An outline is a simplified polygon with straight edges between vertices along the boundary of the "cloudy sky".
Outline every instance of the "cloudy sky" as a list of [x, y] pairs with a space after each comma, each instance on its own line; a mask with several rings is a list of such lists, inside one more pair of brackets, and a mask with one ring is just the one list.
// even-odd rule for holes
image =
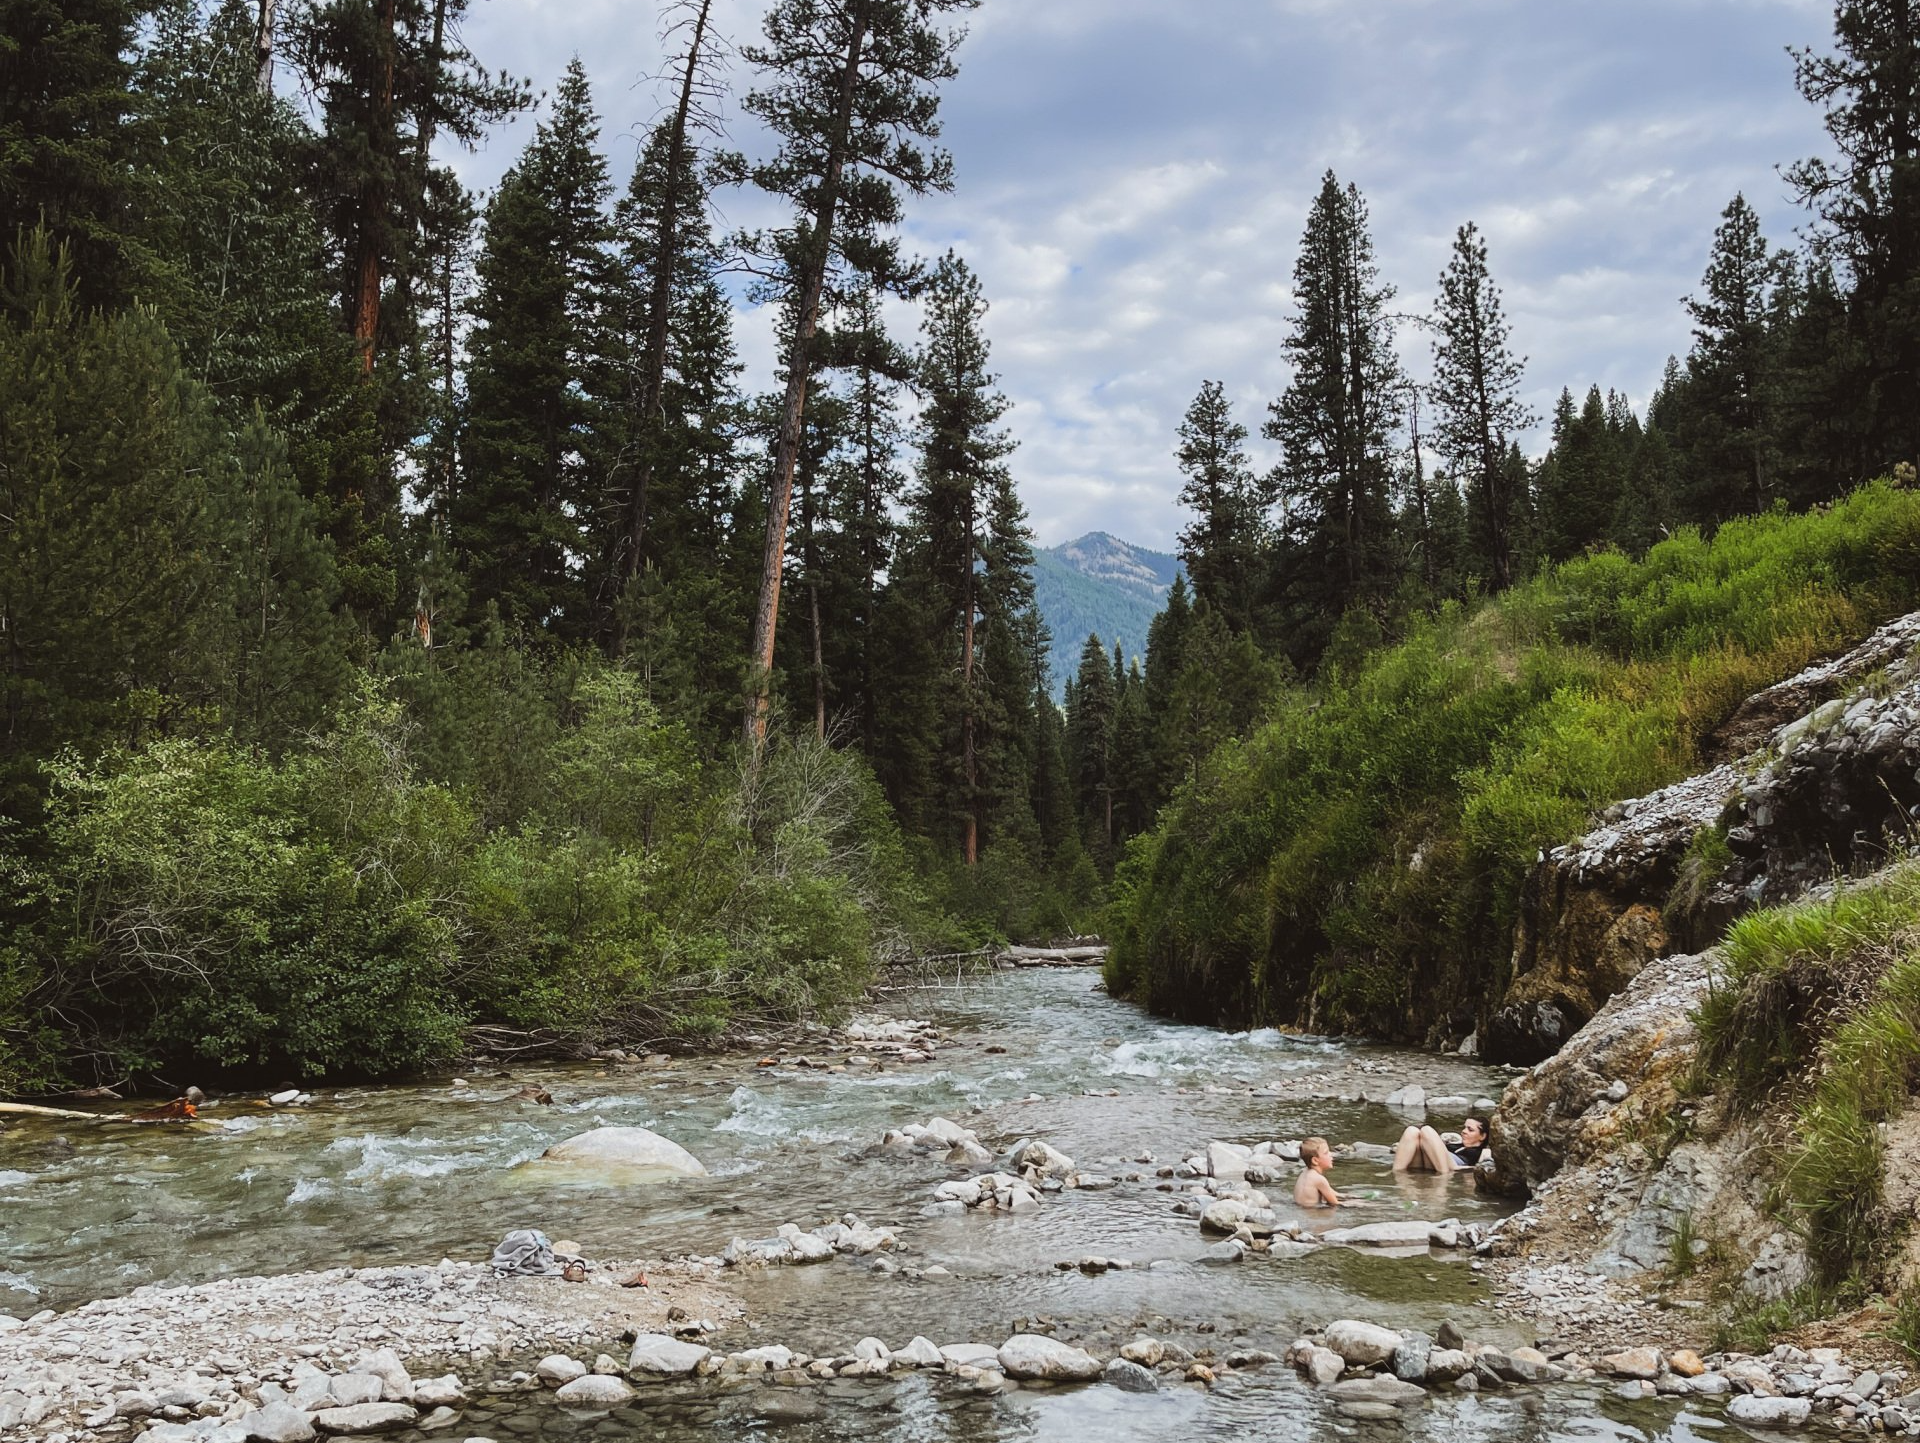
[[[1381, 268], [1410, 315], [1427, 310], [1456, 227], [1473, 219], [1486, 235], [1536, 409], [1544, 413], [1562, 387], [1618, 387], [1642, 405], [1667, 355], [1689, 344], [1681, 297], [1696, 289], [1719, 211], [1743, 190], [1777, 242], [1802, 222], [1776, 167], [1824, 147], [1817, 113], [1794, 93], [1788, 45], [1827, 45], [1833, 9], [1823, 0], [982, 0], [943, 103], [945, 139], [958, 167], [955, 193], [913, 204], [908, 231], [925, 254], [956, 247], [980, 274], [993, 307], [987, 326], [1020, 445], [1013, 464], [1042, 544], [1098, 529], [1167, 549], [1181, 525], [1173, 431], [1203, 378], [1224, 381], [1264, 460], [1258, 425], [1288, 377], [1278, 349], [1290, 316], [1289, 279], [1308, 203], [1329, 166], [1367, 196]], [[619, 181], [656, 109], [660, 51], [649, 0], [474, 0], [464, 34], [478, 56], [548, 87], [574, 53], [587, 63]], [[527, 120], [457, 162], [471, 184], [490, 185], [526, 142]], [[743, 314], [740, 331], [752, 382], [764, 385], [771, 348], [764, 316]], [[762, 0], [719, 0], [717, 11], [734, 40], [754, 39]], [[763, 198], [741, 191], [720, 198], [728, 227], [773, 219]], [[753, 156], [768, 146], [735, 110], [732, 141]], [[1401, 339], [1410, 367], [1424, 374], [1429, 343], [1413, 332]]]

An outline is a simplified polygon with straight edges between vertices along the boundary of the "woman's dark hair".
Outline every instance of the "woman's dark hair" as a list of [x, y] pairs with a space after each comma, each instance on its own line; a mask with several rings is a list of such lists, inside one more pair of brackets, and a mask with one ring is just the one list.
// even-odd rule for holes
[[1463, 1131], [1466, 1125], [1470, 1124], [1480, 1131], [1484, 1137], [1487, 1132], [1486, 1124], [1476, 1117], [1468, 1117], [1463, 1121], [1462, 1125]]

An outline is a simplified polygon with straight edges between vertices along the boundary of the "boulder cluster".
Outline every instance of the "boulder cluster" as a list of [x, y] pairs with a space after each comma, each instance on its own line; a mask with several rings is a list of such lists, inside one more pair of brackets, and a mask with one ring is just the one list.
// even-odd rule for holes
[[1440, 1387], [1469, 1392], [1559, 1381], [1612, 1380], [1622, 1398], [1683, 1397], [1724, 1398], [1727, 1418], [1752, 1427], [1790, 1428], [1805, 1425], [1819, 1412], [1864, 1431], [1920, 1435], [1920, 1391], [1905, 1391], [1906, 1370], [1851, 1369], [1836, 1349], [1805, 1350], [1784, 1344], [1761, 1356], [1637, 1347], [1589, 1359], [1571, 1351], [1552, 1356], [1532, 1347], [1506, 1349], [1470, 1343], [1451, 1322], [1436, 1335], [1393, 1329], [1362, 1320], [1344, 1319], [1294, 1343], [1286, 1358], [1312, 1383], [1331, 1392], [1342, 1412], [1355, 1417], [1387, 1417]]
[[839, 1221], [804, 1231], [796, 1224], [783, 1224], [772, 1237], [751, 1240], [735, 1237], [719, 1257], [726, 1267], [802, 1265], [827, 1261], [837, 1255], [866, 1256], [899, 1248], [899, 1240], [891, 1230], [866, 1226], [855, 1214], [849, 1213]]

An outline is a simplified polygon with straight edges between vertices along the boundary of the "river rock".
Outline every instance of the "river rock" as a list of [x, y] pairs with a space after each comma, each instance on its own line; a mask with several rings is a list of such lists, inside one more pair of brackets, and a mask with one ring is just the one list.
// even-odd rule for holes
[[275, 1402], [240, 1419], [252, 1443], [307, 1443], [315, 1437], [315, 1429], [306, 1413], [287, 1402]]
[[602, 1169], [639, 1176], [707, 1176], [707, 1170], [700, 1161], [678, 1144], [647, 1129], [629, 1126], [598, 1128], [555, 1144], [542, 1155], [545, 1161], [586, 1169]]
[[1429, 1247], [1433, 1226], [1427, 1222], [1410, 1220], [1367, 1224], [1350, 1228], [1332, 1229], [1320, 1236], [1326, 1244], [1363, 1247]]
[[1547, 1381], [1553, 1376], [1551, 1362], [1543, 1352], [1531, 1347], [1517, 1347], [1505, 1354], [1504, 1365], [1496, 1365], [1497, 1370], [1509, 1381], [1521, 1383], [1535, 1384]]
[[567, 1383], [554, 1393], [555, 1401], [569, 1407], [613, 1409], [622, 1406], [635, 1396], [634, 1392], [622, 1379], [596, 1374], [586, 1374]]
[[857, 1361], [886, 1364], [892, 1357], [891, 1351], [883, 1341], [875, 1337], [868, 1336], [861, 1339], [853, 1346], [853, 1356]]
[[1250, 1210], [1246, 1203], [1237, 1199], [1228, 1198], [1215, 1202], [1206, 1208], [1200, 1220], [1203, 1230], [1233, 1235], [1247, 1220]]
[[1304, 1362], [1304, 1371], [1313, 1384], [1324, 1387], [1331, 1384], [1341, 1377], [1346, 1368], [1346, 1363], [1339, 1353], [1325, 1347], [1313, 1347], [1307, 1353]]
[[945, 1360], [938, 1347], [924, 1336], [916, 1336], [906, 1345], [892, 1354], [892, 1362], [916, 1368], [939, 1368]]
[[1101, 1375], [1103, 1381], [1124, 1391], [1136, 1393], [1153, 1393], [1158, 1391], [1158, 1383], [1153, 1373], [1144, 1366], [1124, 1358], [1115, 1358], [1107, 1364]]
[[1208, 1144], [1205, 1156], [1207, 1173], [1218, 1180], [1244, 1180], [1249, 1162], [1253, 1155], [1252, 1149], [1241, 1145], [1217, 1141]]
[[1695, 1394], [1705, 1396], [1721, 1396], [1731, 1392], [1733, 1385], [1725, 1376], [1717, 1373], [1705, 1373], [1690, 1380], [1691, 1389]]
[[380, 1379], [382, 1384], [381, 1400], [386, 1401], [410, 1402], [413, 1392], [413, 1380], [395, 1351], [389, 1347], [364, 1353], [356, 1364], [354, 1371], [370, 1374]]
[[1017, 1170], [1033, 1169], [1045, 1177], [1066, 1177], [1075, 1170], [1074, 1160], [1041, 1140], [1023, 1140], [1011, 1152], [1011, 1164]]
[[1650, 1347], [1639, 1347], [1603, 1357], [1599, 1362], [1602, 1368], [1614, 1377], [1650, 1380], [1658, 1378], [1662, 1370], [1663, 1360], [1658, 1350]]
[[416, 1427], [423, 1432], [438, 1431], [452, 1426], [461, 1420], [462, 1415], [451, 1407], [442, 1406], [434, 1409], [420, 1420]]
[[1347, 1417], [1362, 1420], [1386, 1421], [1400, 1418], [1400, 1411], [1395, 1405], [1371, 1400], [1342, 1400], [1336, 1404], [1338, 1412]]
[[944, 1360], [958, 1367], [968, 1367], [1001, 1369], [1000, 1350], [992, 1345], [963, 1343], [942, 1346], [939, 1350]]
[[1150, 1369], [1158, 1366], [1165, 1356], [1165, 1346], [1157, 1339], [1141, 1336], [1123, 1346], [1120, 1353], [1122, 1359]]
[[1402, 1339], [1398, 1333], [1384, 1327], [1358, 1320], [1344, 1319], [1332, 1323], [1325, 1331], [1325, 1346], [1341, 1356], [1347, 1365], [1355, 1367], [1370, 1367], [1386, 1362], [1400, 1346]]
[[1726, 1408], [1726, 1416], [1734, 1422], [1753, 1427], [1796, 1427], [1804, 1425], [1811, 1415], [1813, 1403], [1803, 1398], [1769, 1398], [1756, 1395], [1741, 1395], [1731, 1399]]
[[441, 1377], [419, 1380], [414, 1383], [412, 1400], [416, 1407], [436, 1408], [441, 1407], [458, 1407], [467, 1401], [463, 1387], [456, 1375], [448, 1374]]
[[1430, 1384], [1441, 1384], [1453, 1382], [1473, 1373], [1473, 1358], [1465, 1350], [1436, 1347], [1429, 1352], [1426, 1368], [1425, 1381]]
[[1696, 1378], [1705, 1373], [1706, 1369], [1704, 1362], [1697, 1353], [1690, 1349], [1679, 1349], [1668, 1355], [1667, 1366], [1672, 1373], [1689, 1378]]
[[1086, 1352], [1041, 1335], [1021, 1334], [1013, 1337], [998, 1350], [998, 1358], [1004, 1373], [1015, 1379], [1039, 1379], [1053, 1381], [1085, 1381], [1098, 1377], [1102, 1371], [1101, 1363]]
[[1362, 1378], [1346, 1379], [1333, 1383], [1328, 1390], [1331, 1395], [1343, 1402], [1360, 1402], [1383, 1403], [1398, 1407], [1425, 1398], [1425, 1390], [1417, 1385], [1394, 1378], [1377, 1376]]
[[1218, 1263], [1237, 1263], [1243, 1260], [1247, 1252], [1245, 1244], [1236, 1238], [1228, 1238], [1208, 1248], [1203, 1255], [1203, 1261]]
[[559, 1388], [587, 1374], [589, 1370], [585, 1364], [568, 1356], [556, 1354], [542, 1358], [536, 1365], [534, 1371], [537, 1377], [550, 1387]]
[[346, 1407], [382, 1401], [383, 1384], [381, 1379], [371, 1374], [353, 1372], [334, 1377], [327, 1386], [326, 1397], [331, 1406]]
[[1422, 1383], [1426, 1378], [1432, 1351], [1432, 1339], [1427, 1335], [1418, 1331], [1410, 1333], [1400, 1341], [1390, 1358], [1390, 1366], [1395, 1377], [1405, 1382]]
[[358, 1435], [385, 1432], [412, 1426], [418, 1419], [418, 1412], [408, 1404], [389, 1402], [369, 1402], [354, 1405], [321, 1409], [313, 1415], [313, 1424], [322, 1431], [331, 1434]]
[[646, 1377], [677, 1377], [691, 1375], [710, 1355], [710, 1350], [701, 1345], [686, 1343], [665, 1335], [643, 1334], [636, 1338], [628, 1362], [629, 1376], [637, 1374]]

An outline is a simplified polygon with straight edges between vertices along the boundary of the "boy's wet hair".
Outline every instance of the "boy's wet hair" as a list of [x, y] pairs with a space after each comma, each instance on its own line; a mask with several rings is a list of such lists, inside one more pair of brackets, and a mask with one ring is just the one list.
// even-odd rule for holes
[[1331, 1153], [1330, 1145], [1324, 1137], [1314, 1136], [1302, 1140], [1300, 1147], [1300, 1155], [1302, 1163], [1309, 1164], [1322, 1152]]

